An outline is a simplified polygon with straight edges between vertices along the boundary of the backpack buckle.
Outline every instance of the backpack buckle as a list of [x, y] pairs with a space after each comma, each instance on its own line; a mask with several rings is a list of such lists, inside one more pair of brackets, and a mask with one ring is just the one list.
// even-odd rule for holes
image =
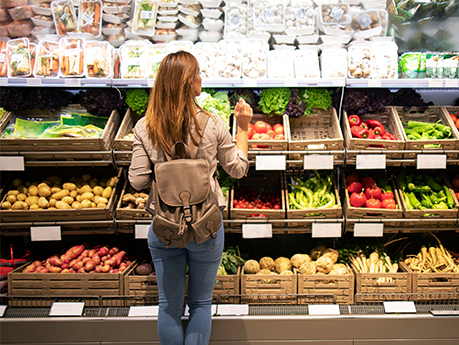
[[193, 219], [190, 206], [183, 206], [182, 208], [184, 215], [185, 220], [187, 223], [191, 223]]

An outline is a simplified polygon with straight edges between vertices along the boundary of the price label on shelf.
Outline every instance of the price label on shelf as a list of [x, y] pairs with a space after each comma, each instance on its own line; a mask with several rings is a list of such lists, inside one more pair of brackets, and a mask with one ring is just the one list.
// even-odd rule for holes
[[0, 156], [0, 171], [24, 171], [24, 158], [23, 156], [11, 157]]
[[443, 79], [429, 79], [428, 82], [428, 86], [433, 88], [442, 87], [443, 87]]
[[3, 317], [5, 313], [7, 306], [5, 305], [0, 305], [0, 317]]
[[257, 87], [257, 80], [255, 79], [248, 78], [244, 78], [243, 81], [243, 86], [249, 88]]
[[284, 82], [284, 86], [287, 87], [298, 87], [298, 80], [296, 79], [285, 79]]
[[385, 313], [416, 313], [416, 309], [415, 305], [413, 301], [384, 301], [383, 304], [385, 311]]
[[243, 224], [242, 227], [242, 237], [246, 239], [261, 238], [272, 238], [272, 224], [268, 224], [262, 223], [264, 224]]
[[354, 237], [381, 237], [383, 236], [384, 224], [382, 223], [355, 223], [354, 226]]
[[445, 154], [418, 154], [417, 157], [417, 169], [446, 169], [447, 155]]
[[0, 86], [8, 86], [8, 79], [6, 78], [0, 78]]
[[78, 87], [82, 86], [81, 85], [81, 80], [76, 78], [68, 78], [64, 80], [65, 86]]
[[286, 170], [286, 156], [284, 155], [258, 155], [254, 158], [256, 158], [255, 165], [256, 170]]
[[27, 81], [27, 86], [42, 86], [42, 79], [40, 78], [27, 78], [26, 83]]
[[338, 79], [333, 79], [332, 82], [332, 86], [337, 87], [344, 87], [346, 84], [346, 79], [344, 78], [340, 78]]
[[368, 87], [375, 87], [380, 88], [381, 86], [381, 80], [373, 79], [369, 79], [368, 82]]
[[356, 169], [385, 169], [386, 167], [386, 155], [384, 154], [357, 154], [356, 157]]
[[319, 304], [315, 305], [308, 305], [308, 314], [310, 315], [317, 316], [336, 315], [340, 315], [340, 312], [339, 305], [333, 304]]
[[[211, 315], [215, 315], [217, 310], [217, 306], [216, 304], [212, 304], [211, 307]], [[190, 306], [186, 305], [184, 313], [184, 316], [189, 317], [190, 313], [189, 315], [189, 307]]]
[[446, 79], [445, 82], [445, 87], [454, 88], [458, 88], [459, 86], [459, 80], [457, 79]]
[[341, 223], [312, 223], [312, 237], [315, 238], [332, 238], [341, 237], [342, 230], [342, 226]]
[[63, 317], [76, 316], [80, 316], [82, 315], [85, 303], [83, 302], [53, 302], [49, 313], [49, 316], [56, 316]]
[[154, 87], [155, 79], [148, 79], [147, 82], [147, 86], [150, 88]]
[[135, 238], [138, 239], [147, 239], [148, 237], [148, 233], [150, 226], [149, 224], [135, 224]]
[[60, 241], [61, 239], [61, 230], [60, 226], [31, 226], [30, 229], [31, 237], [31, 241]]
[[223, 315], [227, 316], [231, 316], [248, 315], [249, 310], [248, 305], [249, 304], [240, 304], [242, 305], [234, 304], [218, 304], [217, 307], [217, 314], [223, 316]]
[[332, 155], [304, 155], [304, 169], [307, 170], [332, 170], [333, 168], [334, 160], [334, 156]]
[[128, 317], [137, 317], [154, 316], [158, 316], [158, 312], [159, 306], [131, 306], [128, 313]]

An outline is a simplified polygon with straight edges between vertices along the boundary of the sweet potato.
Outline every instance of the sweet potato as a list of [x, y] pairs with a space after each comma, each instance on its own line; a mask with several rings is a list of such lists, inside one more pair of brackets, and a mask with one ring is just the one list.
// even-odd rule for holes
[[92, 258], [97, 252], [97, 250], [93, 248], [94, 249], [90, 249], [88, 252], [88, 257]]
[[109, 254], [113, 256], [114, 255], [118, 253], [119, 252], [119, 248], [117, 247], [113, 247], [109, 250]]
[[70, 270], [67, 268], [63, 269], [62, 268], [61, 274], [66, 273], [70, 273]]
[[34, 272], [37, 267], [34, 263], [33, 263], [29, 265], [21, 272], [24, 273], [30, 273]]
[[82, 267], [78, 269], [77, 272], [78, 273], [85, 273], [86, 272], [84, 267]]
[[69, 269], [70, 267], [68, 263], [63, 263], [61, 266], [61, 267], [64, 271], [64, 269]]
[[62, 268], [61, 267], [57, 267], [53, 266], [49, 268], [49, 272], [52, 273], [60, 273], [62, 272]]
[[37, 273], [49, 273], [50, 271], [48, 268], [41, 266], [38, 271], [34, 272]]
[[96, 266], [95, 262], [92, 260], [90, 258], [88, 262], [86, 262], [85, 267], [84, 266], [86, 272], [89, 272], [94, 270]]
[[96, 263], [94, 264], [99, 265], [101, 261], [101, 259], [99, 255], [97, 254], [95, 254], [92, 258], [92, 260]]
[[120, 251], [120, 252], [114, 255], [108, 260], [105, 263], [109, 265], [110, 267], [114, 267], [119, 266], [125, 255], [125, 251]]
[[60, 267], [63, 263], [63, 262], [59, 257], [55, 256], [54, 256], [50, 258], [48, 262], [53, 266], [58, 267]]
[[105, 273], [109, 272], [111, 268], [110, 265], [106, 264], [104, 265], [103, 265], [101, 269], [103, 273]]
[[104, 256], [108, 254], [109, 253], [109, 249], [105, 246], [103, 247], [101, 247], [98, 252], [99, 256], [103, 257]]
[[93, 260], [89, 257], [85, 257], [82, 261], [84, 265], [88, 262]]
[[83, 261], [77, 261], [72, 267], [73, 269], [77, 271], [81, 268], [84, 267]]

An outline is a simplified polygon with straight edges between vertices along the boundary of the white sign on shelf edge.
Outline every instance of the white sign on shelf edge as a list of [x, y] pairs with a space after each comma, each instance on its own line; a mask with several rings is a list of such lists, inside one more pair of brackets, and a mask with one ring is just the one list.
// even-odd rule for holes
[[385, 311], [385, 313], [416, 313], [416, 308], [414, 302], [415, 301], [384, 301], [383, 304]]
[[[252, 224], [242, 224], [242, 237], [246, 239], [261, 238], [272, 238], [272, 224], [268, 223], [256, 223]], [[258, 210], [253, 210], [256, 211]]]
[[342, 224], [340, 223], [321, 223], [323, 222], [318, 223], [314, 222], [313, 224], [312, 222], [312, 238], [332, 238], [341, 237], [342, 231]]
[[61, 239], [61, 227], [59, 226], [31, 226], [30, 229], [31, 237], [31, 241], [60, 241]]
[[333, 170], [334, 162], [334, 156], [332, 155], [322, 155], [318, 154], [320, 155], [304, 155], [304, 162], [303, 166], [304, 170]]
[[147, 239], [148, 237], [148, 233], [150, 226], [150, 224], [135, 224], [135, 238], [138, 239]]
[[355, 223], [354, 226], [354, 237], [383, 237], [384, 223]]
[[260, 171], [263, 170], [275, 170], [273, 171], [282, 170], [286, 170], [286, 156], [284, 155], [256, 155], [255, 160], [255, 168]]
[[340, 312], [339, 305], [335, 304], [318, 304], [316, 305], [308, 305], [308, 315], [320, 316], [335, 315], [340, 315]]
[[53, 302], [49, 313], [49, 316], [80, 316], [82, 315], [85, 303], [83, 302]]
[[129, 309], [128, 317], [133, 317], [152, 316], [158, 316], [158, 314], [159, 306], [131, 306]]
[[417, 157], [417, 169], [446, 169], [447, 161], [447, 155], [445, 154], [418, 154]]
[[386, 169], [386, 155], [384, 154], [357, 154], [356, 157], [356, 169]]
[[24, 157], [22, 156], [0, 156], [0, 171], [24, 171]]

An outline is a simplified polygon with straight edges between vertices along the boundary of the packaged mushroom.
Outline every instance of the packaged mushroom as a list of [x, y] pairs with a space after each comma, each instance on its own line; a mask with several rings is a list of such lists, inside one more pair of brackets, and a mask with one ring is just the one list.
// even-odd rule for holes
[[339, 24], [342, 25], [347, 25], [351, 24], [351, 20], [350, 9], [349, 5], [346, 3], [334, 3], [336, 4], [330, 3], [332, 4], [322, 4], [319, 8], [319, 16], [322, 27], [326, 26]]
[[281, 4], [277, 4], [272, 5], [268, 4], [262, 4], [258, 5], [253, 5], [253, 22], [255, 30], [263, 30], [269, 32], [283, 32], [285, 29], [285, 15], [284, 6]]
[[320, 70], [318, 53], [319, 49], [316, 47], [310, 46], [312, 47], [305, 47], [299, 50], [295, 50], [293, 53], [295, 76], [297, 78], [320, 78]]
[[217, 68], [219, 78], [241, 78], [242, 72], [241, 65], [242, 67], [242, 62], [241, 43], [237, 41], [225, 40], [220, 40], [217, 44], [218, 47]]
[[369, 78], [371, 70], [371, 46], [369, 42], [355, 42], [350, 44], [347, 54], [348, 58], [348, 78]]
[[296, 35], [309, 35], [314, 33], [315, 29], [315, 17], [313, 7], [308, 5], [302, 6], [288, 6], [285, 10], [285, 22], [286, 30], [287, 34]]
[[382, 37], [380, 42], [379, 40], [371, 42], [371, 77], [374, 79], [398, 79], [398, 47], [394, 41], [390, 40], [383, 40]]
[[351, 27], [354, 32], [353, 37], [358, 40], [359, 39], [364, 39], [376, 36], [380, 36], [383, 29], [382, 25], [381, 27], [379, 12], [376, 10], [370, 10], [368, 11], [358, 11], [352, 12], [352, 20]]
[[148, 0], [135, 0], [135, 7], [133, 17], [133, 21], [132, 32], [135, 34], [151, 36], [154, 35], [154, 31], [155, 27], [158, 4], [156, 1]]
[[242, 68], [243, 78], [248, 78], [252, 79], [261, 78], [265, 78], [267, 75], [266, 71], [267, 69], [267, 62], [266, 55], [269, 50], [269, 46], [267, 42], [261, 40], [241, 39], [242, 53]]
[[268, 64], [268, 78], [277, 78], [290, 79], [295, 78], [293, 60], [291, 51], [285, 50], [272, 50], [267, 52]]
[[247, 32], [247, 5], [235, 2], [229, 2], [224, 8], [225, 15], [224, 32], [224, 37], [227, 38], [238, 37], [242, 38], [246, 36]]
[[322, 52], [320, 56], [321, 74], [321, 78], [345, 78], [347, 74], [347, 50], [340, 46], [332, 45], [322, 45], [321, 48]]
[[192, 53], [197, 59], [199, 63], [202, 78], [207, 79], [217, 79], [218, 77], [217, 59], [218, 55], [218, 43], [207, 43], [199, 42], [195, 43], [192, 49]]

